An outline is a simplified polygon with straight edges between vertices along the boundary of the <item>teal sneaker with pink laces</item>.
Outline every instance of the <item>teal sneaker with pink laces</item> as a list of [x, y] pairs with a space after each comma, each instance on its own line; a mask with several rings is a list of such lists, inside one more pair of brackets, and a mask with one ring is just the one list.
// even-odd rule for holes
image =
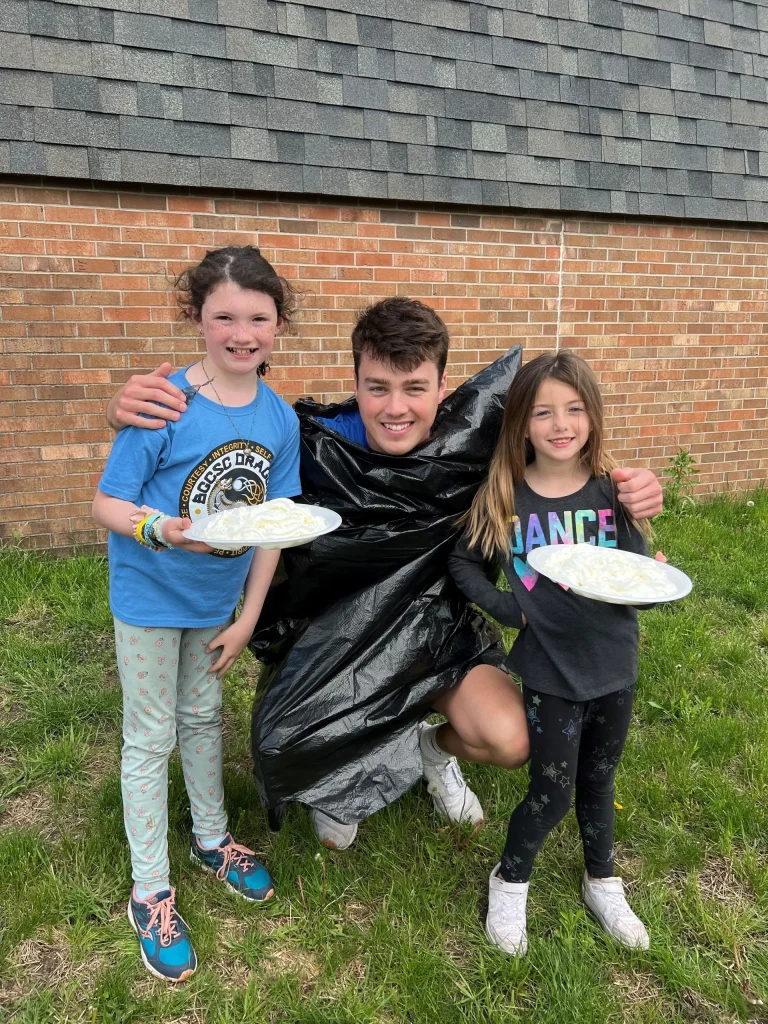
[[254, 851], [236, 843], [228, 832], [221, 844], [211, 849], [203, 849], [195, 837], [190, 852], [190, 859], [204, 870], [216, 875], [217, 879], [224, 882], [231, 891], [252, 902], [262, 902], [270, 898], [274, 892], [274, 886], [268, 871], [256, 858]]
[[186, 923], [176, 909], [175, 892], [172, 888], [158, 892], [148, 901], [135, 900], [132, 894], [127, 910], [127, 916], [139, 940], [141, 956], [148, 971], [157, 978], [173, 983], [183, 982], [195, 972], [197, 965], [197, 958], [188, 935]]

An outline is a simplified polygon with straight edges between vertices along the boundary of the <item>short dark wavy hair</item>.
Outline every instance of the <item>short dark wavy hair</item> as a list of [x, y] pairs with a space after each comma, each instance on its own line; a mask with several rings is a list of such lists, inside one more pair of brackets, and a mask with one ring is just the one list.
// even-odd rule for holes
[[395, 369], [410, 372], [425, 361], [435, 362], [440, 378], [445, 369], [450, 341], [446, 325], [433, 309], [422, 302], [403, 296], [394, 296], [382, 300], [360, 311], [352, 335], [352, 345], [355, 373], [357, 377], [361, 357], [364, 354]]

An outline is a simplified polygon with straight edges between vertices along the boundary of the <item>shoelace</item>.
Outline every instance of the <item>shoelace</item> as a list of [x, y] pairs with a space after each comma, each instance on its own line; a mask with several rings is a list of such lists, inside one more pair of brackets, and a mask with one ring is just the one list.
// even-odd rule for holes
[[637, 920], [636, 916], [627, 902], [623, 895], [617, 894], [610, 894], [609, 899], [618, 919], [624, 920], [634, 924]]
[[436, 766], [441, 779], [450, 796], [459, 796], [466, 787], [466, 784], [460, 772], [455, 758], [452, 758], [442, 765]]
[[161, 945], [165, 947], [169, 946], [174, 939], [179, 937], [180, 933], [176, 921], [177, 915], [172, 895], [153, 906], [146, 930], [139, 927], [143, 938], [150, 938], [151, 931], [158, 918], [160, 922], [159, 937]]
[[602, 897], [608, 902], [617, 920], [624, 920], [633, 923], [637, 920], [636, 916], [626, 900], [624, 893], [602, 889], [601, 892]]
[[255, 853], [247, 848], [232, 841], [226, 846], [218, 848], [223, 855], [223, 862], [216, 874], [219, 880], [224, 880], [227, 876], [230, 866], [241, 867], [246, 868], [252, 865], [249, 862], [255, 857]]
[[504, 892], [498, 906], [503, 925], [509, 927], [520, 927], [520, 916], [525, 914], [527, 899], [527, 893], [513, 892], [515, 893]]

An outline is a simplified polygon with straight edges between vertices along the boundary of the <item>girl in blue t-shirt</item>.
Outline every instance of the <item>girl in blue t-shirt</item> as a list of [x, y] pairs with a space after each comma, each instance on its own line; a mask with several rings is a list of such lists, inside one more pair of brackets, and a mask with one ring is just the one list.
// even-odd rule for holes
[[[196, 970], [196, 956], [170, 886], [167, 835], [167, 764], [178, 735], [193, 823], [192, 860], [249, 901], [264, 901], [274, 893], [271, 877], [249, 849], [235, 842], [227, 829], [222, 780], [221, 679], [247, 643], [256, 624], [280, 551], [246, 548], [225, 553], [185, 539], [182, 533], [196, 518], [231, 507], [300, 494], [297, 415], [262, 380], [278, 331], [291, 320], [294, 293], [255, 247], [245, 246], [215, 250], [178, 278], [177, 293], [183, 316], [196, 324], [205, 341], [205, 357], [169, 378], [186, 393], [189, 407], [183, 416], [155, 431], [129, 427], [117, 435], [93, 504], [93, 516], [109, 533], [110, 596], [123, 698], [122, 794], [134, 883], [127, 914], [138, 936], [143, 961], [153, 975], [172, 982], [183, 981]], [[232, 613], [244, 591], [242, 608], [236, 620]]]

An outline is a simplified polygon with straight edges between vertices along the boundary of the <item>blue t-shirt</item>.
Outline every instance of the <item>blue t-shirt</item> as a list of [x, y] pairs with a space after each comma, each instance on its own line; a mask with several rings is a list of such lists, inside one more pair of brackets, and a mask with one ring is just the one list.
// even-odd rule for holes
[[314, 417], [320, 422], [342, 436], [364, 447], [369, 448], [365, 427], [358, 410], [351, 410], [340, 413], [334, 417], [327, 418], [323, 417]]
[[[128, 427], [117, 434], [99, 486], [103, 493], [191, 520], [236, 506], [261, 504], [263, 500], [300, 495], [298, 416], [261, 379], [255, 401], [244, 407], [223, 407], [197, 393], [179, 420], [157, 430]], [[157, 552], [139, 545], [133, 537], [109, 533], [110, 605], [116, 618], [135, 626], [206, 627], [223, 623], [231, 614], [239, 600], [253, 556], [253, 547], [203, 554], [174, 549]], [[189, 386], [183, 370], [168, 378], [179, 388]]]

